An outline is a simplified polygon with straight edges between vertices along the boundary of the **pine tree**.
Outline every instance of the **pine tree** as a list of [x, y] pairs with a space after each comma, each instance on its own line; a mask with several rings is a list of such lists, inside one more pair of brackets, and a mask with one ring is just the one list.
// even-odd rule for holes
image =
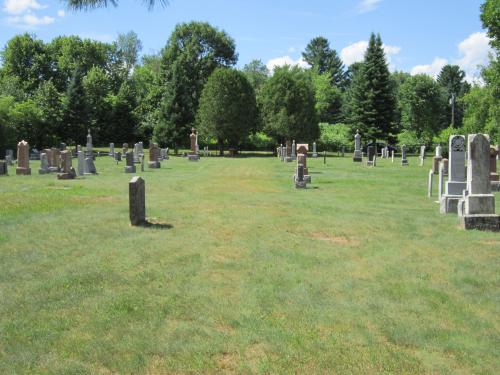
[[303, 59], [319, 74], [330, 74], [331, 78], [331, 84], [338, 87], [343, 87], [345, 82], [346, 75], [343, 63], [335, 50], [330, 48], [328, 40], [323, 37], [316, 37], [310, 41], [302, 55]]
[[372, 32], [368, 48], [365, 54], [364, 61], [359, 74], [354, 75], [351, 85], [351, 97], [349, 121], [351, 123], [353, 132], [359, 129], [366, 139], [390, 139], [394, 128], [395, 108], [396, 107], [393, 86], [387, 64], [380, 35], [376, 36]]

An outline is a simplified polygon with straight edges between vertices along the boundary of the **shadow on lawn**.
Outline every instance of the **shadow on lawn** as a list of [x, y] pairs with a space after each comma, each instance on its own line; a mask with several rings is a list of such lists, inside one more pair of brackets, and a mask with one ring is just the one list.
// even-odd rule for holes
[[147, 220], [143, 223], [137, 226], [141, 227], [160, 230], [165, 230], [172, 229], [173, 225], [165, 223], [159, 221], [154, 218]]

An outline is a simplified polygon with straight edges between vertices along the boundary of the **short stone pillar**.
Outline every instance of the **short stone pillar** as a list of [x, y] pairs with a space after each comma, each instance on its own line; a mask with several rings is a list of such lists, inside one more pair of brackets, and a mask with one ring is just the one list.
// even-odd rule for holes
[[296, 148], [296, 144], [294, 139], [292, 143], [291, 153], [291, 157], [294, 161], [296, 159], [297, 155]]
[[407, 158], [407, 147], [404, 143], [401, 147], [402, 156], [401, 159], [401, 165], [404, 166], [408, 166], [409, 164]]
[[40, 156], [40, 163], [39, 174], [46, 174], [50, 173], [48, 158], [46, 153], [42, 152]]
[[434, 174], [439, 174], [439, 166], [442, 159], [442, 156], [441, 147], [439, 144], [436, 148], [435, 156], [433, 158], [432, 166], [432, 170]]
[[77, 158], [77, 163], [78, 175], [80, 176], [84, 176], [85, 172], [85, 156], [83, 151], [78, 151]]
[[144, 225], [146, 222], [145, 197], [145, 182], [140, 176], [134, 176], [129, 183], [129, 207], [130, 221], [132, 226], [137, 226]]
[[361, 135], [359, 134], [359, 130], [357, 130], [355, 137], [355, 148], [353, 158], [353, 162], [362, 162], [362, 158], [361, 141]]
[[424, 144], [422, 147], [421, 145], [420, 152], [420, 157], [419, 155], [420, 163], [421, 168], [424, 165], [425, 157], [426, 146]]
[[464, 194], [458, 205], [458, 214], [460, 218], [460, 222], [464, 229], [476, 229], [483, 230], [500, 231], [500, 215], [495, 215], [495, 197], [491, 192], [490, 175], [490, 144], [488, 135], [478, 134], [469, 134], [468, 139], [467, 183], [467, 189]]
[[195, 128], [194, 127], [190, 130], [192, 131], [189, 137], [190, 137], [190, 152], [188, 156], [188, 160], [191, 161], [195, 161], [195, 162], [199, 161], [199, 156], [197, 152], [197, 136], [195, 132]]
[[444, 191], [444, 164], [442, 161], [439, 166], [438, 183], [438, 201], [440, 202], [441, 199]]
[[18, 165], [16, 169], [16, 175], [30, 175], [31, 173], [31, 169], [29, 166], [29, 144], [25, 141], [23, 140], [17, 144], [17, 151]]
[[462, 135], [451, 135], [449, 139], [449, 151], [448, 174], [448, 180], [445, 186], [445, 194], [442, 196], [440, 204], [440, 213], [457, 213], [457, 209], [458, 201], [461, 199], [463, 191], [466, 187], [465, 156], [466, 152], [465, 147], [465, 137]]
[[285, 158], [285, 162], [291, 162], [292, 160], [292, 143], [290, 140], [286, 140]]
[[73, 179], [76, 177], [76, 173], [74, 169], [72, 167], [72, 156], [70, 151], [66, 150], [61, 152], [61, 172], [57, 176], [58, 179]]
[[433, 178], [434, 174], [432, 168], [430, 171], [429, 169], [428, 180], [428, 196], [429, 198], [432, 197], [433, 183]]
[[304, 155], [300, 158], [300, 160], [298, 156], [297, 163], [302, 163], [304, 168], [304, 178], [306, 182], [310, 183], [311, 178], [308, 172], [307, 162], [308, 148], [308, 144], [299, 144], [298, 143], [297, 148], [298, 155]]
[[134, 163], [134, 152], [132, 151], [127, 151], [126, 154], [126, 164], [124, 168], [124, 172], [127, 173], [136, 173], [136, 167]]
[[316, 142], [313, 142], [313, 158], [317, 158], [318, 156], [317, 151], [317, 147]]
[[149, 152], [149, 158], [148, 167], [154, 169], [161, 168], [161, 164], [159, 160], [160, 158], [160, 151], [157, 144], [152, 142], [150, 143]]
[[91, 134], [90, 129], [88, 129], [87, 141], [86, 146], [86, 157], [89, 158], [94, 158], [93, 151], [92, 137]]
[[8, 175], [8, 165], [7, 161], [4, 160], [0, 160], [0, 176]]
[[114, 143], [110, 143], [109, 148], [110, 148], [109, 155], [109, 156], [114, 157], [115, 153], [114, 147]]
[[366, 163], [367, 166], [375, 166], [374, 160], [375, 154], [375, 147], [372, 145], [371, 145], [367, 147], [367, 159], [368, 159]]
[[123, 143], [122, 146], [122, 154], [125, 155], [126, 155], [127, 151], [128, 153], [129, 147], [128, 143]]

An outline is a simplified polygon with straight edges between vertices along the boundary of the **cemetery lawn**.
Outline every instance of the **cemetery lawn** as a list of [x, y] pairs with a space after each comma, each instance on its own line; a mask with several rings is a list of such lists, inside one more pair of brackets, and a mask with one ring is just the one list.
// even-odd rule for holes
[[15, 168], [10, 167], [8, 177], [0, 177], [0, 374], [79, 374], [290, 373], [498, 374], [500, 370], [500, 234], [459, 229], [456, 215], [442, 216], [436, 203], [437, 177], [433, 199], [426, 198], [429, 157], [422, 169], [413, 157], [408, 168], [380, 159], [376, 168], [367, 168], [346, 158], [330, 157], [324, 167], [322, 158], [308, 160], [312, 183], [307, 190], [294, 190], [292, 182], [294, 163], [281, 164], [276, 157], [204, 158], [196, 164], [174, 156], [158, 170], [146, 169], [141, 175], [146, 181], [146, 213], [153, 225], [146, 227], [130, 227], [128, 213], [128, 181], [133, 177], [107, 157], [97, 158], [98, 175], [70, 181], [57, 181], [54, 175], [37, 175], [39, 162], [31, 162], [33, 176], [15, 176]]

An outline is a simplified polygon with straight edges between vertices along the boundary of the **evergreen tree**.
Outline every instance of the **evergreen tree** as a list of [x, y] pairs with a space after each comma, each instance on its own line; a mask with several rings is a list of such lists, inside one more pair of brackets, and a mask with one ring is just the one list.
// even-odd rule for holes
[[328, 73], [330, 76], [332, 85], [339, 87], [343, 87], [344, 85], [345, 75], [344, 66], [336, 51], [330, 48], [328, 40], [323, 37], [316, 37], [310, 41], [302, 55], [303, 59], [315, 70], [320, 74]]
[[393, 135], [396, 103], [395, 105], [394, 87], [388, 68], [380, 35], [376, 36], [372, 33], [370, 39], [368, 48], [365, 54], [364, 60], [359, 73], [354, 75], [351, 85], [351, 98], [349, 120], [354, 133], [358, 128], [366, 139], [391, 139]]
[[465, 72], [456, 65], [445, 65], [442, 69], [437, 78], [437, 82], [446, 92], [448, 101], [447, 106], [447, 125], [451, 124], [455, 128], [460, 128], [462, 124], [463, 114], [464, 110], [462, 101], [460, 100], [470, 89], [470, 85], [465, 80]]
[[74, 70], [65, 96], [63, 100], [63, 106], [64, 116], [61, 127], [58, 132], [61, 139], [62, 140], [69, 144], [76, 143], [82, 143], [85, 139], [87, 132], [86, 127], [89, 125], [87, 113], [87, 107], [85, 97], [85, 91], [82, 84], [83, 78], [81, 69], [77, 66]]

